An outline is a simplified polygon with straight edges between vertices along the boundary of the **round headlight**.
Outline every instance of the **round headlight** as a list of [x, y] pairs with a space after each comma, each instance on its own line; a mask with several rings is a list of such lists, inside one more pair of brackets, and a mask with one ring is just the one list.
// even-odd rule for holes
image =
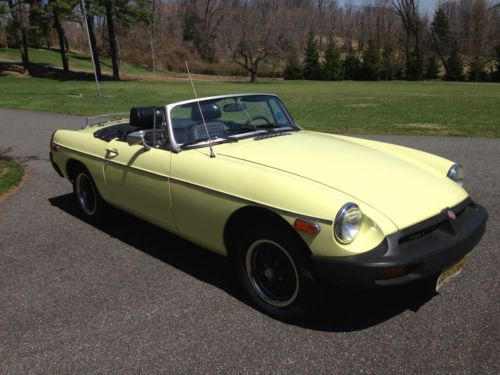
[[359, 231], [361, 224], [362, 218], [362, 214], [358, 206], [354, 203], [347, 203], [339, 210], [336, 216], [334, 226], [334, 230], [335, 238], [340, 242], [344, 244], [351, 243], [355, 238]]
[[450, 169], [448, 172], [447, 177], [454, 181], [461, 186], [463, 185], [465, 176], [464, 169], [461, 165], [457, 164], [454, 164]]

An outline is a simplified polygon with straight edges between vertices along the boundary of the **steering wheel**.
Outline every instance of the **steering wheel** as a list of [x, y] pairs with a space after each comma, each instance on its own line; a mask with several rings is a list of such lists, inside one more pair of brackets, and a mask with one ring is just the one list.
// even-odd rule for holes
[[262, 115], [256, 115], [247, 120], [244, 124], [244, 126], [248, 126], [251, 123], [257, 120], [262, 120], [266, 122], [268, 126], [272, 124], [267, 117], [266, 117]]

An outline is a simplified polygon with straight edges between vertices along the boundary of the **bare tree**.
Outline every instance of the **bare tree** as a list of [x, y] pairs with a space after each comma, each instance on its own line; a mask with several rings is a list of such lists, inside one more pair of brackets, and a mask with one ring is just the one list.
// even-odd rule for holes
[[399, 17], [405, 33], [405, 40], [404, 44], [406, 67], [406, 78], [411, 79], [423, 79], [423, 69], [422, 44], [423, 23], [420, 16], [418, 8], [418, 0], [390, 0], [394, 10]]
[[401, 22], [406, 34], [405, 51], [406, 60], [410, 60], [410, 54], [413, 47], [418, 59], [420, 57], [421, 23], [420, 17], [418, 9], [418, 4], [417, 0], [390, 0], [395, 11], [400, 18]]
[[263, 1], [250, 2], [250, 4], [246, 3], [241, 7], [233, 7], [230, 11], [228, 18], [233, 20], [230, 29], [224, 31], [225, 41], [231, 59], [250, 73], [251, 82], [256, 82], [259, 67], [261, 63], [278, 52], [281, 36], [279, 32], [279, 26], [277, 23], [277, 10], [273, 5], [271, 1]]

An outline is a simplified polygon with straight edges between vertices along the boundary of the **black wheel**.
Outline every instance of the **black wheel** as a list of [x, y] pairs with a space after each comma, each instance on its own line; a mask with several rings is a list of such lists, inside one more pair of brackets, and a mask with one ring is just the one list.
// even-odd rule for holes
[[86, 169], [80, 168], [76, 173], [73, 182], [73, 190], [76, 200], [77, 206], [87, 219], [94, 221], [99, 221], [104, 217], [105, 209], [105, 203], [102, 199], [90, 174]]
[[245, 234], [240, 242], [237, 254], [238, 272], [245, 290], [252, 301], [258, 308], [273, 317], [283, 320], [295, 320], [301, 318], [314, 309], [317, 305], [319, 290], [313, 277], [308, 268], [308, 256], [302, 244], [292, 236], [277, 232], [278, 228], [274, 228], [276, 232], [265, 229], [252, 229]]

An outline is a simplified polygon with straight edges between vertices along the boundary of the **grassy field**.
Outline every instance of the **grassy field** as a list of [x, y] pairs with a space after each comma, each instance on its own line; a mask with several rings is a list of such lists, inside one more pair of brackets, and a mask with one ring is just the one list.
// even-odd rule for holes
[[24, 168], [19, 164], [15, 162], [10, 159], [0, 155], [0, 198], [12, 188], [16, 186], [21, 182], [24, 175]]
[[[198, 96], [248, 92], [271, 92], [279, 95], [298, 123], [306, 129], [339, 133], [378, 133], [500, 137], [500, 85], [434, 82], [346, 82], [280, 81], [262, 81], [258, 84], [223, 82], [196, 82]], [[193, 97], [189, 81], [148, 82], [144, 81], [102, 82], [103, 98], [96, 98], [94, 82], [84, 81], [60, 81], [48, 79], [0, 77], [0, 107], [69, 113], [83, 115], [91, 115], [109, 112], [127, 112], [133, 106], [159, 105]]]
[[[57, 67], [62, 67], [61, 56], [60, 58], [59, 50], [53, 50], [29, 48], [29, 56], [31, 62], [39, 64], [48, 64]], [[93, 66], [90, 56], [78, 53], [71, 52], [68, 57], [69, 66], [71, 70], [76, 70], [93, 71]], [[9, 48], [0, 48], [0, 61], [20, 61], [20, 56], [19, 49]], [[153, 74], [149, 70], [126, 63], [122, 63], [122, 68], [124, 73], [129, 74], [151, 75]], [[110, 74], [112, 73], [112, 66], [111, 59], [107, 58], [100, 58], [100, 64], [103, 73]]]

